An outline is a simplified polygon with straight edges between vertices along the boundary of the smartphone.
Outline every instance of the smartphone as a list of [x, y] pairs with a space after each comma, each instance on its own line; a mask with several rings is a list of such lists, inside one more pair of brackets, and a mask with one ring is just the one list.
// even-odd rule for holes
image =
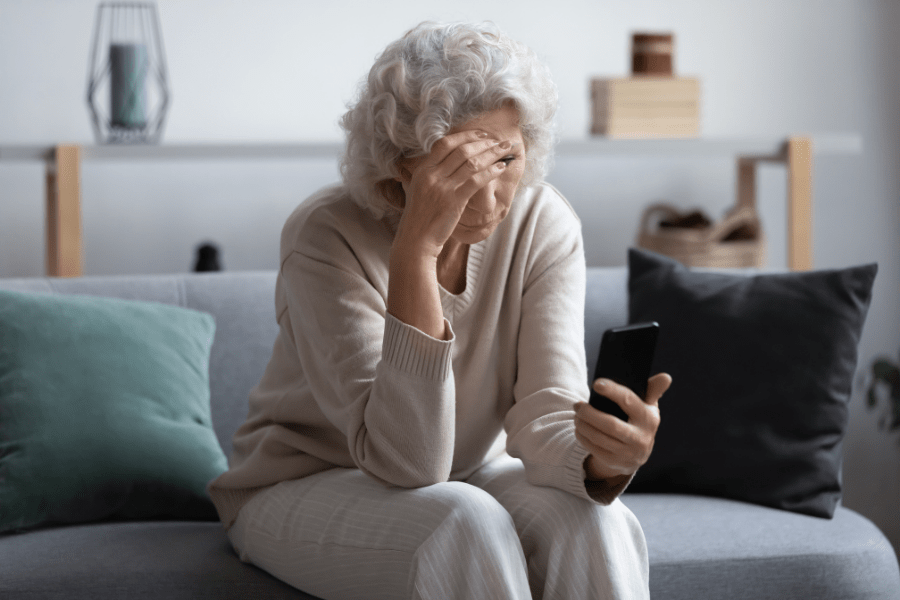
[[646, 400], [647, 382], [650, 376], [659, 328], [658, 322], [646, 322], [608, 329], [602, 337], [599, 355], [591, 385], [590, 405], [597, 409], [614, 415], [627, 422], [629, 417], [615, 402], [593, 390], [593, 381], [601, 377], [606, 378], [630, 388], [641, 400]]

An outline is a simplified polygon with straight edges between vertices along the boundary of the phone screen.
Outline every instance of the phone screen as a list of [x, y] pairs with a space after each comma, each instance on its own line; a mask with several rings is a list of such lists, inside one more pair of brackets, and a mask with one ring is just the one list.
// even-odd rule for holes
[[[601, 377], [606, 378], [628, 387], [642, 400], [646, 400], [647, 382], [650, 376], [659, 327], [657, 322], [647, 322], [609, 329], [604, 332], [594, 376], [590, 383]], [[593, 407], [616, 416], [627, 422], [629, 417], [615, 402], [595, 392], [591, 384], [591, 394], [590, 403]]]

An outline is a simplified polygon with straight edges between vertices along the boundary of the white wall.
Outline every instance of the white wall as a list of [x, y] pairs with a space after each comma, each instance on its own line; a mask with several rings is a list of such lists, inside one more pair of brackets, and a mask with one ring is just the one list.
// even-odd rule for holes
[[[897, 358], [900, 348], [900, 71], [900, 3], [896, 0], [571, 0], [506, 2], [407, 0], [327, 3], [280, 0], [158, 0], [173, 97], [163, 141], [340, 141], [336, 122], [373, 59], [386, 44], [423, 19], [489, 19], [534, 48], [549, 64], [561, 92], [558, 125], [563, 138], [583, 138], [588, 130], [588, 77], [628, 74], [630, 33], [634, 30], [671, 30], [677, 35], [676, 72], [701, 77], [703, 135], [785, 135], [798, 133], [857, 132], [863, 137], [862, 155], [818, 157], [815, 164], [814, 259], [818, 269], [879, 261], [880, 271], [860, 353], [861, 372], [877, 354]], [[82, 175], [86, 274], [183, 272], [190, 269], [194, 245], [206, 238], [220, 243], [228, 270], [276, 268], [278, 233], [285, 216], [309, 193], [338, 177], [334, 161], [85, 163]], [[84, 98], [89, 47], [97, 2], [81, 0], [0, 0], [0, 145], [93, 141]], [[717, 218], [735, 197], [733, 160], [566, 158], [559, 158], [550, 179], [569, 198], [583, 219], [589, 265], [623, 265], [643, 206], [659, 199], [700, 206]], [[845, 448], [845, 504], [877, 522], [900, 551], [900, 443], [877, 427], [878, 414], [866, 410], [858, 385], [851, 406], [851, 425]], [[43, 273], [43, 200], [41, 164], [0, 162], [0, 276], [37, 276]], [[765, 166], [759, 174], [759, 201], [770, 243], [770, 265], [785, 265], [785, 174], [780, 166]]]

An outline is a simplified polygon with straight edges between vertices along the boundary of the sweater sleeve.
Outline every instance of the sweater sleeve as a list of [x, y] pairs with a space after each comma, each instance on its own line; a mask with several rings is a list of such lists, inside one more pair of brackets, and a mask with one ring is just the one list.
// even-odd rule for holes
[[398, 320], [387, 312], [384, 298], [361, 274], [334, 261], [319, 260], [294, 250], [285, 260], [281, 269], [288, 318], [302, 368], [312, 393], [325, 417], [346, 436], [350, 454], [358, 468], [383, 484], [405, 487], [420, 487], [447, 480], [451, 471], [455, 433], [455, 388], [451, 361], [454, 336], [448, 341], [438, 340]]
[[[528, 481], [534, 485], [555, 487], [599, 504], [610, 504], [627, 486], [631, 478], [616, 486], [610, 486], [604, 481], [586, 481], [584, 462], [589, 453], [575, 437], [573, 403], [589, 399], [584, 341], [584, 323], [586, 270], [580, 222], [570, 208], [548, 216], [536, 229], [549, 235], [536, 244], [532, 270], [523, 293], [521, 321], [518, 343], [518, 374], [514, 390], [515, 402], [505, 417], [504, 426], [507, 433], [507, 453], [523, 461]], [[560, 196], [561, 205], [568, 206]]]

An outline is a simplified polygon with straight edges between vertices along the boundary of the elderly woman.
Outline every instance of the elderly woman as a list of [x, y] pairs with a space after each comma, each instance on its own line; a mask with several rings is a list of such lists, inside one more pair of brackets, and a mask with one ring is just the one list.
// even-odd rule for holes
[[325, 598], [521, 599], [526, 598], [649, 598], [647, 550], [640, 524], [617, 497], [650, 454], [659, 420], [658, 401], [671, 380], [663, 373], [650, 379], [647, 404], [621, 385], [597, 380], [595, 389], [621, 405], [631, 419], [627, 423], [590, 407], [583, 334], [585, 267], [580, 221], [560, 192], [542, 181], [552, 149], [551, 124], [558, 96], [546, 70], [530, 51], [489, 25], [422, 23], [381, 53], [341, 124], [348, 132], [342, 185], [322, 190], [297, 207], [284, 226], [275, 298], [279, 334], [262, 381], [251, 392], [248, 419], [236, 433], [229, 470], [210, 484], [209, 491], [239, 557], [306, 592]]

